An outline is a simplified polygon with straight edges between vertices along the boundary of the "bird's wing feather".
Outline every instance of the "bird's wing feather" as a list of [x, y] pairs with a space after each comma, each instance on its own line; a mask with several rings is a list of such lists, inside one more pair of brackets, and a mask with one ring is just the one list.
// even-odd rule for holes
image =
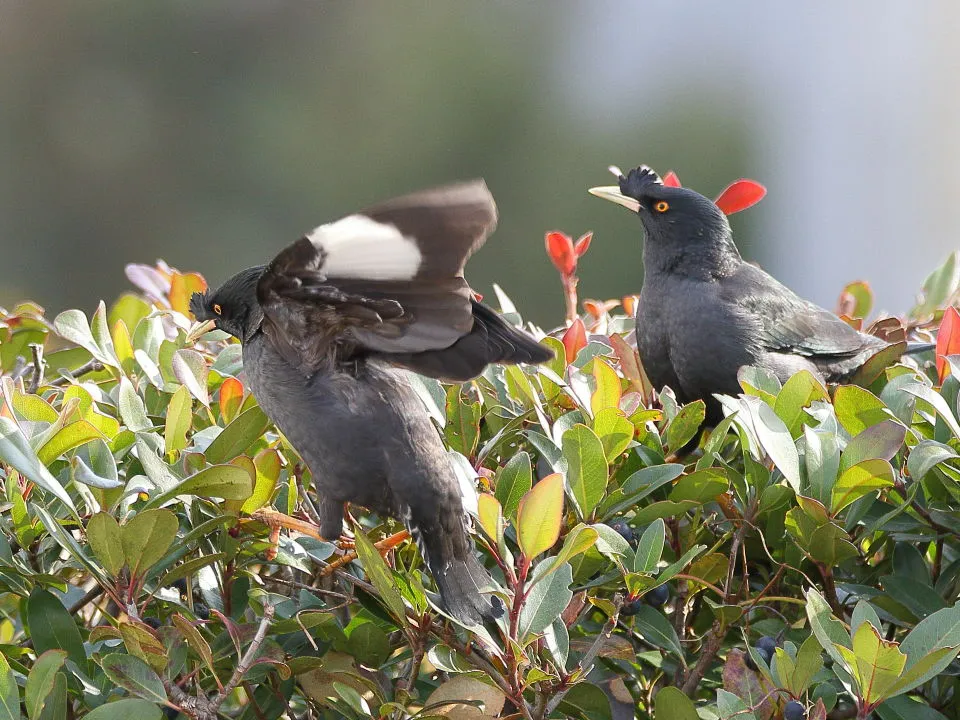
[[808, 356], [853, 354], [864, 348], [864, 336], [832, 313], [801, 298], [762, 270], [745, 262], [736, 273], [723, 281], [724, 300], [739, 304], [750, 314], [760, 319], [760, 341], [766, 349]]
[[283, 250], [267, 267], [256, 290], [265, 318], [263, 329], [288, 360], [312, 371], [335, 353], [357, 349], [384, 354], [413, 354], [449, 348], [474, 327], [472, 293], [462, 274], [467, 259], [483, 243], [496, 222], [496, 208], [486, 185], [480, 180], [403, 196], [318, 228]]

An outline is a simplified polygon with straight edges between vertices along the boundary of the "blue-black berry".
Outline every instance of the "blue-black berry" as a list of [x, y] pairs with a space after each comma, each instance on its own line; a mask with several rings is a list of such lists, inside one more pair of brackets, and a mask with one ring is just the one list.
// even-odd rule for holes
[[785, 706], [783, 716], [785, 720], [806, 720], [807, 715], [804, 705], [795, 700], [791, 700]]
[[759, 650], [769, 652], [771, 656], [775, 653], [777, 643], [776, 639], [770, 636], [762, 636], [757, 642], [755, 647]]
[[161, 622], [158, 618], [150, 617], [146, 617], [148, 618], [143, 618], [143, 622], [153, 629], [159, 629], [161, 626]]
[[210, 615], [209, 607], [203, 603], [196, 602], [194, 605], [194, 614], [199, 618], [203, 620], [209, 619]]
[[661, 607], [666, 603], [670, 596], [670, 588], [665, 584], [657, 587], [648, 592], [643, 598], [653, 607]]
[[609, 526], [614, 530], [630, 544], [633, 545], [636, 541], [636, 535], [632, 527], [625, 520], [617, 520]]
[[621, 609], [620, 614], [626, 616], [632, 616], [637, 614], [644, 605], [644, 599], [637, 597], [632, 598], [628, 598]]

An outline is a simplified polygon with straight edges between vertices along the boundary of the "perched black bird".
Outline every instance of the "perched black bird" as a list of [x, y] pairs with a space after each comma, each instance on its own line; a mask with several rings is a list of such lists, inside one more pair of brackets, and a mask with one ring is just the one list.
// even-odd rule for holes
[[[804, 368], [823, 381], [835, 383], [848, 381], [865, 362], [891, 345], [884, 340], [855, 330], [834, 314], [803, 299], [761, 269], [743, 260], [736, 248], [726, 215], [710, 200], [691, 189], [665, 186], [654, 171], [643, 165], [624, 176], [617, 168], [610, 168], [619, 177], [619, 186], [591, 188], [590, 193], [621, 205], [639, 214], [646, 236], [643, 254], [644, 280], [637, 309], [636, 334], [639, 354], [651, 382], [659, 389], [667, 384], [683, 403], [702, 398], [707, 404], [709, 425], [723, 417], [714, 393], [735, 395], [740, 392], [737, 376], [740, 366], [755, 365], [767, 369], [783, 381]], [[909, 351], [925, 351], [933, 346], [920, 343]]]
[[243, 270], [214, 291], [192, 296], [191, 311], [205, 324], [192, 332], [193, 337], [215, 326], [242, 340], [245, 375], [261, 407], [305, 459], [315, 480], [322, 520], [320, 534], [333, 540], [341, 535], [344, 502], [355, 503], [402, 520], [417, 542], [448, 611], [464, 623], [474, 624], [503, 613], [499, 599], [482, 592], [491, 579], [476, 558], [458, 483], [443, 444], [405, 370], [459, 382], [475, 377], [490, 363], [540, 363], [552, 357], [552, 352], [478, 301], [462, 275], [466, 261], [496, 226], [496, 206], [485, 184], [480, 180], [405, 196], [321, 226], [282, 251], [269, 265]]

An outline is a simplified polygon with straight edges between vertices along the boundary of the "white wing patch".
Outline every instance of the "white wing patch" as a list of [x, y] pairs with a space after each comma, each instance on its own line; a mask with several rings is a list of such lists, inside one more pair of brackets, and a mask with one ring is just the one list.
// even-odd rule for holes
[[308, 240], [321, 251], [323, 274], [329, 277], [380, 280], [410, 280], [417, 274], [422, 262], [422, 255], [414, 239], [403, 235], [395, 226], [377, 222], [367, 216], [356, 214], [318, 227], [307, 235]]

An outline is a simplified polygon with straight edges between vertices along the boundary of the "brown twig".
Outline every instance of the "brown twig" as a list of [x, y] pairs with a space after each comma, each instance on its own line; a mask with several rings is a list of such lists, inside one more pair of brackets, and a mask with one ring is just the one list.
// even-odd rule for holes
[[263, 616], [253, 639], [237, 665], [230, 679], [223, 688], [214, 698], [211, 702], [211, 706], [214, 712], [220, 707], [241, 681], [243, 677], [253, 664], [260, 651], [275, 613], [275, 606], [265, 603]]
[[73, 380], [80, 378], [82, 376], [91, 372], [98, 372], [104, 370], [104, 364], [98, 360], [92, 359], [74, 371], [68, 376], [61, 376], [48, 382], [49, 386], [59, 387], [67, 385]]
[[[707, 635], [707, 639], [701, 648], [698, 660], [694, 667], [686, 676], [681, 689], [687, 696], [692, 698], [696, 692], [703, 677], [719, 651], [726, 633], [727, 628], [718, 620], [714, 621]], [[740, 524], [733, 538], [729, 555], [730, 560], [725, 583], [723, 602], [727, 603], [734, 597], [733, 586], [739, 552], [755, 509], [752, 505], [744, 514], [744, 519]]]
[[32, 343], [30, 346], [32, 354], [34, 372], [27, 390], [31, 394], [36, 394], [43, 380], [46, 364], [43, 357], [44, 346], [39, 343]]
[[[617, 594], [613, 599], [614, 611], [590, 647], [577, 664], [584, 677], [589, 672], [596, 658], [617, 625], [620, 610], [623, 604], [623, 595]], [[573, 685], [567, 685], [559, 690], [547, 703], [543, 714], [538, 716], [536, 720], [541, 720], [555, 710]]]
[[84, 607], [104, 593], [104, 589], [100, 585], [96, 585], [86, 592], [84, 596], [79, 599], [72, 605], [68, 609], [68, 613], [72, 615], [77, 613]]

